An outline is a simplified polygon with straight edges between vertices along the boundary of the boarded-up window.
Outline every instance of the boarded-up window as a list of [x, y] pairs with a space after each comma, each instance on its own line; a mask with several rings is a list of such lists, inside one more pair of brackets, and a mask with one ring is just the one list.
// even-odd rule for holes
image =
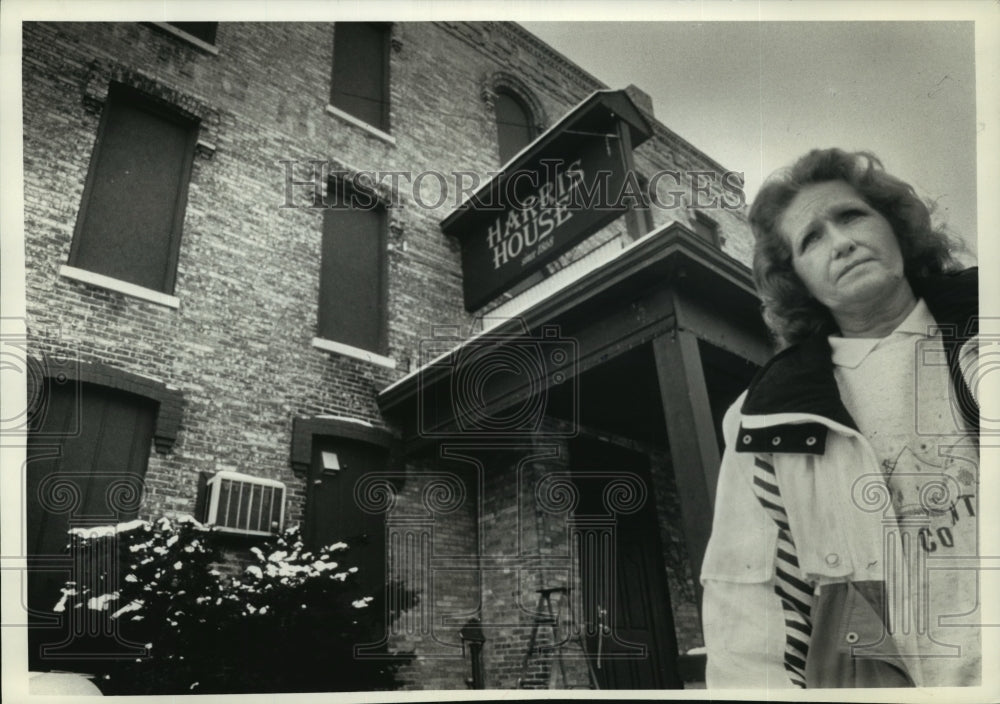
[[173, 293], [178, 252], [187, 196], [187, 190], [197, 136], [197, 124], [131, 89], [115, 84], [110, 89], [104, 109], [77, 223], [70, 259], [71, 265], [161, 292]]
[[495, 106], [497, 125], [499, 152], [501, 163], [505, 163], [509, 160], [534, 139], [536, 135], [530, 112], [523, 102], [518, 98], [505, 91], [498, 91]]
[[323, 227], [318, 332], [319, 337], [379, 353], [385, 350], [386, 271], [385, 252], [386, 210], [371, 195], [354, 190], [346, 181], [332, 180], [329, 189]]
[[339, 22], [335, 25], [334, 48], [334, 60], [330, 101], [333, 106], [385, 132], [389, 132], [389, 62], [390, 24]]

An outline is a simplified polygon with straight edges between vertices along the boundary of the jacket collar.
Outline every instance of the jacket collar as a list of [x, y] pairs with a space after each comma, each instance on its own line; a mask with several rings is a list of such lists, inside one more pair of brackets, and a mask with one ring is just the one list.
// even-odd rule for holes
[[[740, 412], [747, 416], [783, 413], [803, 413], [819, 415], [856, 430], [857, 426], [842, 402], [834, 374], [829, 341], [825, 334], [818, 334], [777, 354], [759, 371], [751, 383]], [[914, 287], [916, 296], [923, 298], [942, 331], [946, 346], [954, 349], [978, 333], [978, 269], [972, 268], [963, 271], [931, 278]]]

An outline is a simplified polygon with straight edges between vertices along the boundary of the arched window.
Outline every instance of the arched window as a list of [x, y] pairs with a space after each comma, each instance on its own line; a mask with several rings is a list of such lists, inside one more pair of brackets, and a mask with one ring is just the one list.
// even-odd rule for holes
[[535, 126], [532, 119], [531, 112], [521, 99], [506, 91], [498, 90], [496, 94], [495, 111], [497, 124], [499, 152], [501, 163], [506, 163], [537, 136]]

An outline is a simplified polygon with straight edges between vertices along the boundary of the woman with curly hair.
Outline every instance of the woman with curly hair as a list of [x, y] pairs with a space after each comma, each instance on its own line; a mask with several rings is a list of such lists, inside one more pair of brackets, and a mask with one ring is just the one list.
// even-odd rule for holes
[[960, 268], [948, 236], [932, 226], [929, 210], [910, 185], [886, 172], [874, 154], [829, 149], [810, 152], [765, 182], [748, 213], [756, 241], [753, 269], [764, 318], [780, 349], [726, 414], [723, 426], [727, 446], [720, 472], [712, 534], [701, 572], [708, 687], [842, 687], [976, 685], [981, 675], [976, 559], [978, 522], [977, 270]]

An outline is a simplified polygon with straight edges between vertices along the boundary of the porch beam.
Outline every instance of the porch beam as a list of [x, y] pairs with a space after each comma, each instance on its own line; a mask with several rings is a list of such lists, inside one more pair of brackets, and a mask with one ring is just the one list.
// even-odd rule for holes
[[[604, 300], [592, 306], [586, 316], [579, 313], [566, 317], [558, 323], [559, 340], [571, 340], [577, 354], [559, 370], [563, 375], [563, 383], [577, 384], [581, 374], [664, 334], [675, 327], [670, 289], [659, 287], [631, 301]], [[547, 374], [537, 379], [529, 379], [522, 375], [496, 375], [495, 385], [483, 391], [483, 416], [494, 417], [504, 409], [527, 401], [534, 394], [547, 394], [553, 383], [552, 375]], [[424, 430], [439, 438], [457, 430], [455, 398], [451, 393], [432, 393], [429, 388], [425, 393], [424, 405], [420, 410]], [[429, 439], [421, 435], [418, 428], [408, 428], [404, 430], [404, 452], [418, 450]], [[510, 338], [509, 342], [532, 341], [536, 337]]]
[[[692, 332], [699, 338], [761, 367], [771, 357], [772, 351], [767, 342], [767, 333], [759, 317], [746, 321], [739, 321], [729, 317], [721, 318], [717, 308], [711, 308], [697, 298], [683, 291], [676, 291], [674, 303], [678, 327]], [[745, 325], [747, 321], [753, 327]]]

